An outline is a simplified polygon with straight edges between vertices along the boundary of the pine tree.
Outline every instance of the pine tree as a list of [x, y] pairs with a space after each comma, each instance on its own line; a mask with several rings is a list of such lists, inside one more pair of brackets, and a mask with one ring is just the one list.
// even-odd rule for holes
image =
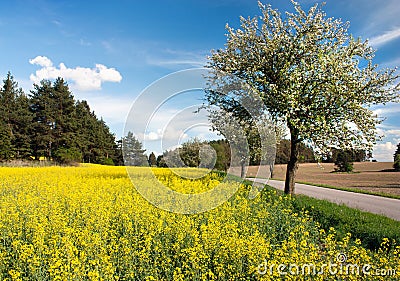
[[8, 127], [3, 120], [0, 120], [0, 161], [7, 160], [11, 159], [13, 154], [12, 153], [12, 148], [11, 150], [12, 144], [11, 135]]
[[145, 154], [144, 153], [146, 150], [142, 148], [142, 143], [134, 136], [132, 132], [128, 132], [127, 136], [123, 138], [123, 151], [124, 161], [126, 166], [143, 166], [147, 165], [147, 158]]
[[116, 166], [123, 166], [124, 164], [122, 148], [122, 139], [120, 139], [116, 141], [115, 148], [115, 152], [114, 159], [113, 159]]
[[39, 85], [34, 84], [34, 90], [31, 91], [30, 100], [31, 101], [30, 108], [33, 115], [32, 137], [31, 142], [31, 146], [33, 151], [33, 155], [36, 160], [43, 156], [50, 160], [52, 155], [52, 146], [54, 142], [53, 131], [55, 123], [54, 114], [54, 107], [52, 97], [52, 86], [50, 81], [46, 80], [42, 80]]
[[78, 162], [82, 161], [112, 165], [116, 161], [121, 164], [121, 150], [115, 142], [115, 137], [103, 119], [98, 119], [86, 101], [76, 102], [66, 82], [61, 78], [57, 78], [53, 83], [47, 79], [35, 85], [28, 98], [23, 92], [9, 72], [0, 91], [0, 160], [8, 160], [14, 158], [33, 158], [37, 160], [42, 157], [64, 163]]
[[110, 165], [114, 165], [114, 161], [111, 159], [113, 159], [116, 152], [116, 150], [115, 135], [111, 133], [109, 128], [106, 124], [102, 118], [99, 120], [97, 120], [97, 145], [96, 149], [97, 153], [97, 163]]
[[75, 101], [73, 96], [69, 90], [69, 88], [65, 81], [61, 78], [57, 78], [53, 85], [52, 93], [51, 98], [52, 100], [54, 124], [53, 125], [52, 134], [54, 141], [52, 148], [54, 152], [61, 148], [65, 149], [69, 149], [75, 147], [76, 141], [76, 131], [77, 125], [75, 106]]
[[77, 134], [76, 145], [82, 153], [83, 158], [83, 162], [89, 163], [94, 162], [94, 158], [93, 149], [95, 145], [95, 137], [92, 130], [94, 129], [95, 117], [94, 113], [92, 113], [90, 107], [86, 100], [76, 102]]
[[4, 154], [5, 157], [9, 159], [14, 158], [26, 158], [30, 153], [28, 130], [32, 118], [28, 108], [28, 100], [22, 89], [18, 87], [18, 83], [14, 79], [9, 71], [6, 78], [3, 82], [3, 85], [0, 91], [0, 113], [2, 125], [2, 133], [3, 145], [10, 143], [7, 149], [9, 152]]
[[16, 97], [16, 105], [15, 112], [17, 117], [14, 126], [14, 134], [15, 138], [14, 141], [14, 145], [15, 157], [21, 159], [30, 159], [32, 152], [30, 141], [31, 137], [31, 131], [33, 116], [29, 109], [29, 99], [24, 93]]

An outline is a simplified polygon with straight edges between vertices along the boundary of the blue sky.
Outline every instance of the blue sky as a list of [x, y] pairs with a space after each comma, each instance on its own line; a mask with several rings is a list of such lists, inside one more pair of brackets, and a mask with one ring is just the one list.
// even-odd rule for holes
[[[239, 24], [239, 16], [259, 16], [258, 2], [251, 0], [227, 0], [129, 1], [55, 1], [34, 0], [30, 1], [10, 1], [3, 3], [0, 19], [0, 74], [5, 78], [7, 71], [11, 71], [21, 87], [28, 93], [33, 83], [45, 78], [51, 79], [60, 74], [66, 78], [76, 99], [86, 99], [98, 116], [102, 116], [116, 136], [121, 136], [128, 111], [139, 94], [154, 81], [173, 72], [204, 65], [211, 49], [223, 48], [225, 41], [225, 23], [237, 28]], [[370, 40], [372, 46], [377, 49], [375, 62], [382, 67], [394, 67], [400, 65], [400, 7], [397, 0], [327, 0], [324, 9], [328, 15], [350, 22], [350, 32], [356, 37]], [[393, 104], [374, 108], [377, 114], [387, 119], [378, 129], [387, 136], [375, 147], [374, 156], [380, 161], [392, 161], [395, 147], [400, 141], [400, 104]], [[182, 101], [169, 102], [166, 112], [179, 112], [189, 104], [187, 95]], [[289, 0], [264, 1], [283, 12], [292, 8]], [[153, 124], [153, 131], [149, 140], [156, 140], [163, 125]], [[306, 9], [317, 1], [303, 0], [300, 2]], [[147, 151], [154, 150], [158, 153], [162, 152], [147, 141]], [[182, 130], [177, 130], [181, 137], [187, 137]], [[198, 97], [191, 104], [198, 104]]]

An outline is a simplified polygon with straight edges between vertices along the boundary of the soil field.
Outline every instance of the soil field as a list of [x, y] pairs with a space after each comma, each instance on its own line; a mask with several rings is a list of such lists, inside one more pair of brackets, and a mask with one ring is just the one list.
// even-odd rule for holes
[[[308, 163], [300, 164], [296, 179], [297, 182], [316, 184], [323, 184], [338, 187], [355, 188], [373, 192], [385, 193], [390, 194], [400, 195], [400, 172], [393, 171], [393, 163], [389, 162], [363, 162], [359, 163], [354, 163], [354, 173], [333, 173], [334, 169], [334, 164], [330, 163], [324, 163], [320, 165], [316, 163]], [[286, 165], [275, 165], [273, 177], [275, 179], [284, 180], [286, 171]], [[258, 166], [249, 167], [246, 175], [249, 177], [255, 177], [257, 172]], [[263, 168], [259, 175], [261, 177], [265, 177], [270, 168]]]

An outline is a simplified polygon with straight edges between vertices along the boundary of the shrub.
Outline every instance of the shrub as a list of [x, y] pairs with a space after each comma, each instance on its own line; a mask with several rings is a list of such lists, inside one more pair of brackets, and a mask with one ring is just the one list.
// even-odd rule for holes
[[335, 163], [336, 168], [335, 169], [336, 172], [348, 172], [348, 173], [353, 171], [353, 163], [351, 162], [352, 156], [352, 152], [350, 151], [340, 151], [337, 156]]
[[394, 155], [394, 166], [393, 166], [396, 171], [400, 171], [400, 143], [399, 143], [396, 151]]
[[400, 171], [400, 154], [397, 154], [394, 160], [394, 166], [393, 166], [396, 171]]
[[102, 165], [115, 166], [115, 165], [114, 161], [110, 158], [104, 158], [101, 162]]
[[72, 164], [81, 162], [82, 158], [82, 153], [76, 148], [59, 148], [55, 153], [54, 157], [55, 161], [61, 164], [71, 165]]

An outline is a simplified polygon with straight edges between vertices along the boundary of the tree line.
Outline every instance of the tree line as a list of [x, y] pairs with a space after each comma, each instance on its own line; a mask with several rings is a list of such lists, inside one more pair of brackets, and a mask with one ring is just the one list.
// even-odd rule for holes
[[0, 92], [0, 161], [20, 160], [52, 160], [61, 163], [81, 162], [105, 164], [122, 164], [122, 156], [120, 147], [113, 134], [102, 118], [98, 118], [85, 99], [81, 101], [75, 99], [67, 84], [62, 78], [58, 78], [53, 82], [46, 80], [34, 85], [29, 94], [25, 94], [9, 72], [4, 80]]
[[[147, 157], [140, 141], [130, 132], [120, 140], [116, 140], [115, 136], [103, 120], [98, 118], [85, 99], [81, 101], [75, 99], [67, 84], [62, 78], [58, 78], [53, 82], [45, 80], [33, 85], [33, 89], [27, 96], [23, 91], [10, 73], [8, 73], [0, 90], [0, 161], [18, 160], [51, 160], [65, 164], [76, 162], [116, 165], [172, 167], [204, 167], [225, 171], [231, 166], [231, 152], [229, 143], [226, 139], [206, 141], [191, 139], [175, 150], [165, 152], [161, 155], [156, 156], [152, 151]], [[288, 164], [290, 157], [290, 140], [282, 139], [277, 146], [275, 164]], [[299, 161], [305, 163], [318, 161], [316, 155], [312, 147], [302, 143], [299, 147]], [[260, 153], [257, 154], [259, 142], [253, 137], [249, 142], [250, 147], [249, 160], [249, 165], [260, 165]], [[364, 161], [366, 157], [365, 150], [347, 152], [349, 161]], [[323, 160], [327, 162], [336, 162], [340, 150], [332, 149]]]
[[[208, 168], [223, 171], [227, 171], [231, 165], [231, 149], [228, 141], [224, 139], [205, 141], [195, 138], [189, 140], [183, 143], [181, 147], [171, 150], [167, 150], [161, 155], [156, 156], [154, 152], [150, 153], [146, 160], [146, 155], [141, 143], [135, 137], [130, 131], [124, 139], [125, 151], [124, 157], [127, 165], [139, 166], [148, 165], [156, 167], [195, 167]], [[315, 163], [319, 161], [326, 163], [342, 163], [344, 156], [347, 163], [366, 161], [370, 155], [367, 154], [365, 150], [344, 150], [333, 148], [325, 155], [321, 158], [313, 149], [311, 146], [301, 143], [299, 150], [299, 162], [304, 163]], [[286, 164], [289, 162], [290, 140], [283, 139], [277, 144], [275, 164]], [[249, 165], [260, 165], [260, 156], [255, 157], [256, 153], [249, 152]], [[257, 148], [251, 146], [250, 150], [256, 150]]]

